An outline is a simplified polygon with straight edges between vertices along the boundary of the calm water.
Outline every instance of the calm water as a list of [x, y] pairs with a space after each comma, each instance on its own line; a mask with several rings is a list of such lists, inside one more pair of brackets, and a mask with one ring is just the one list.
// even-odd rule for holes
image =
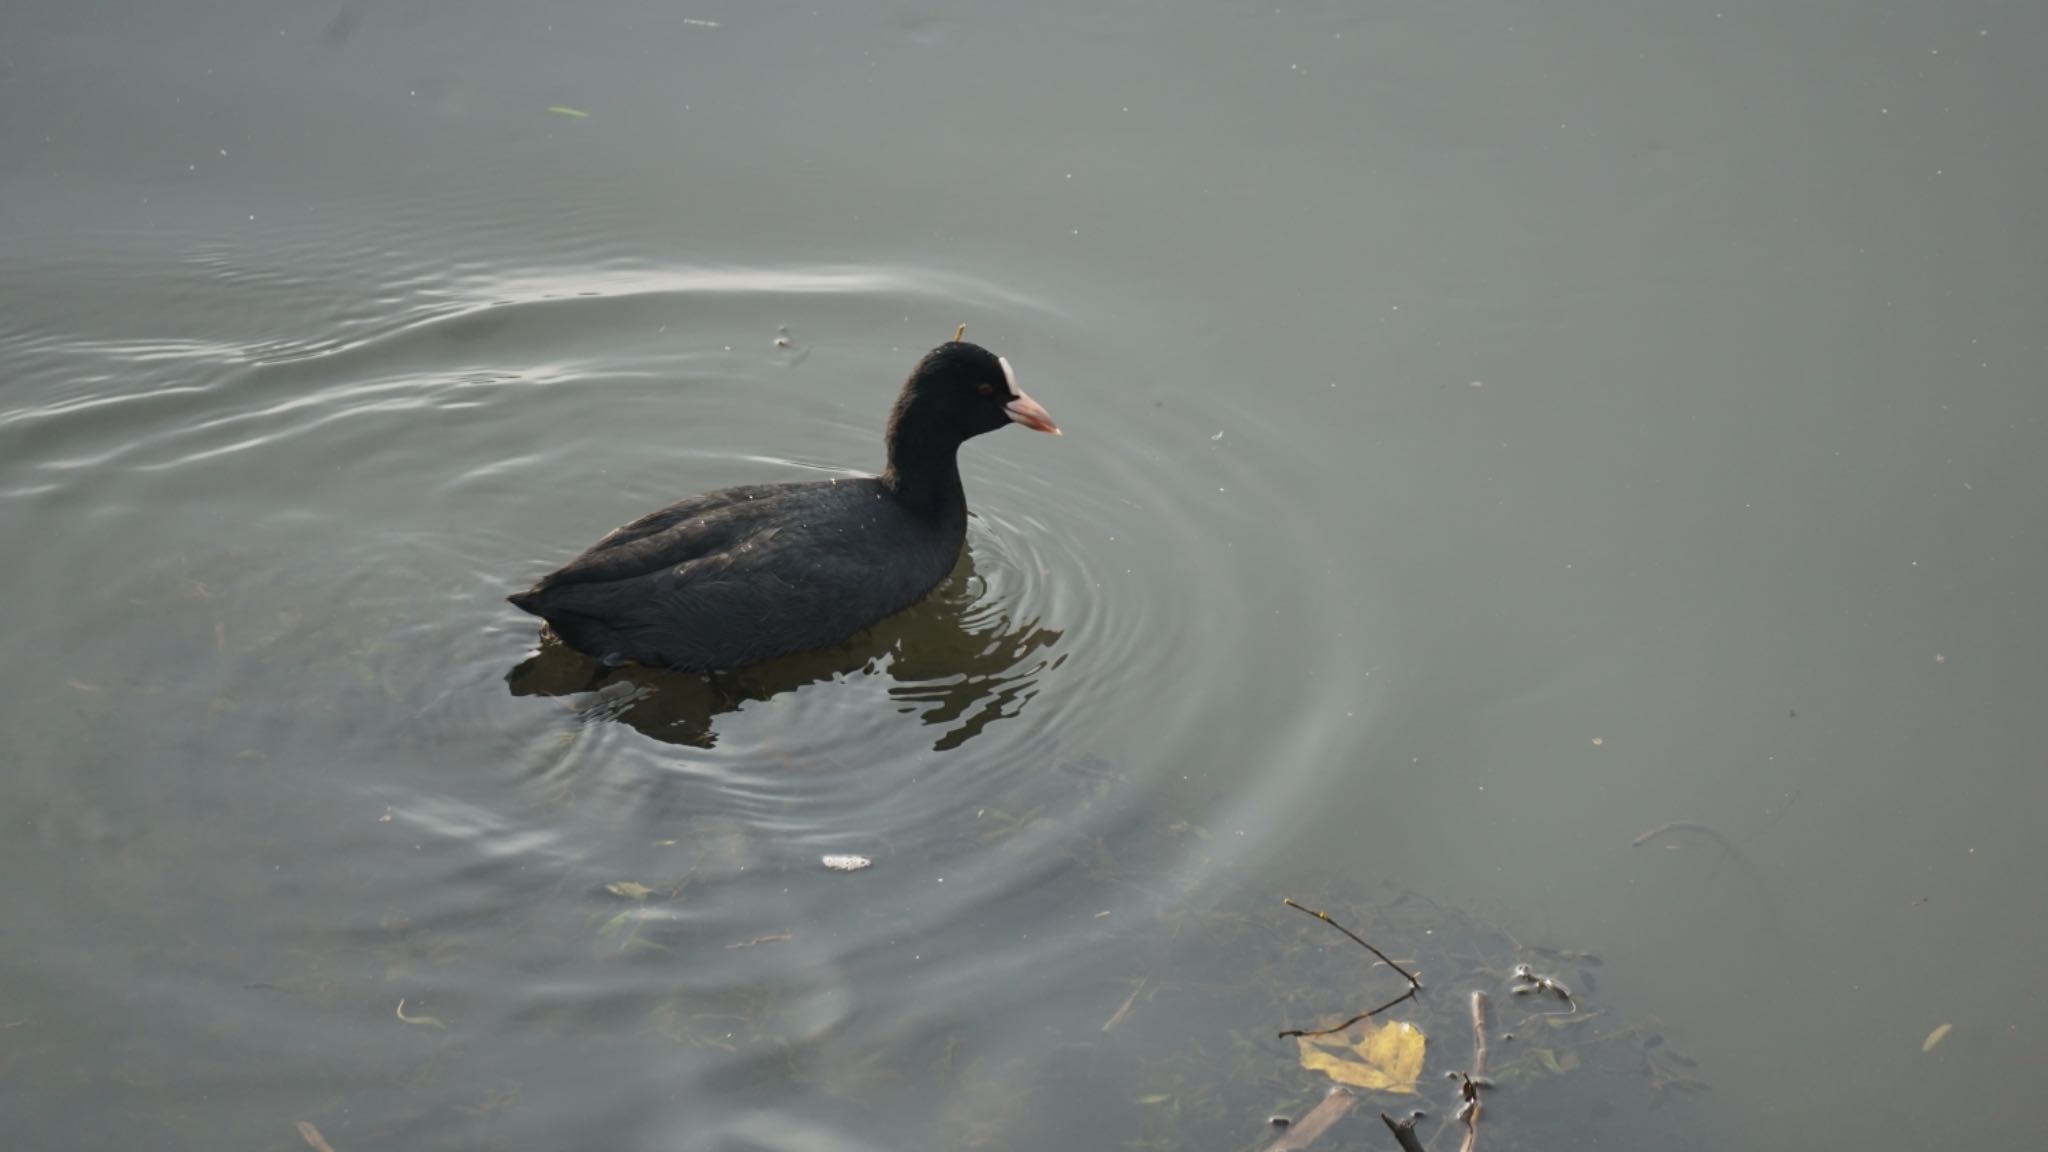
[[[2017, 1147], [2038, 1140], [2048, 727], [2048, 336], [2048, 10], [2028, 3], [806, 5], [13, 0], [0, 15], [0, 795], [0, 1106], [13, 1148], [301, 1148], [302, 1120], [338, 1149], [1246, 1149], [1321, 1090], [1273, 1031], [1364, 1008], [1387, 976], [1278, 897], [1327, 902], [1424, 967], [1433, 1106], [1464, 1029], [1460, 962], [1508, 963], [1499, 938], [1604, 957], [1581, 1001], [1623, 1037], [1575, 1072], [1508, 1083], [1487, 1112], [1494, 1147]], [[878, 468], [883, 410], [910, 362], [957, 325], [1010, 359], [1068, 436], [992, 435], [966, 450], [972, 554], [933, 600], [844, 650], [716, 682], [536, 664], [534, 626], [500, 598], [627, 518], [704, 487]], [[1392, 1146], [1362, 1114], [1328, 1146]], [[1653, 1095], [1653, 1067], [1713, 1086]], [[868, 872], [827, 872], [828, 853], [872, 856]]]

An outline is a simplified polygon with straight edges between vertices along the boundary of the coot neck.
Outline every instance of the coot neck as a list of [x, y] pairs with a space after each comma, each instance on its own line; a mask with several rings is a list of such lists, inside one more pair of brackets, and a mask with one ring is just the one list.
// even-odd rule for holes
[[958, 443], [931, 444], [915, 449], [909, 449], [892, 436], [889, 443], [888, 466], [880, 479], [898, 501], [913, 512], [944, 524], [966, 524], [966, 500], [957, 461]]

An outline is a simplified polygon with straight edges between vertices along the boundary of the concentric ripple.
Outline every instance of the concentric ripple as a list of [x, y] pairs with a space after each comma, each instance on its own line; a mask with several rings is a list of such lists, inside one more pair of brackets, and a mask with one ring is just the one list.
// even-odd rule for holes
[[[278, 844], [279, 871], [238, 876], [236, 898], [300, 910], [246, 929], [245, 953], [340, 956], [343, 973], [221, 970], [174, 993], [192, 1022], [225, 1011], [219, 997], [250, 982], [293, 989], [393, 972], [418, 1010], [474, 1027], [547, 1025], [581, 1036], [650, 1025], [692, 1053], [670, 1057], [669, 1080], [713, 1098], [760, 1075], [760, 1048], [720, 1039], [737, 1028], [815, 1053], [923, 1048], [977, 1012], [1028, 1005], [1097, 974], [1089, 924], [1185, 894], [1274, 844], [1276, 822], [1371, 708], [1334, 687], [1360, 682], [1343, 638], [1315, 610], [1345, 594], [1307, 546], [1319, 529], [1292, 514], [1285, 452], [1250, 413], [1174, 390], [1178, 352], [1114, 345], [1037, 296], [923, 268], [666, 268], [617, 259], [514, 272], [394, 266], [364, 304], [340, 302], [304, 277], [221, 247], [195, 254], [166, 284], [202, 269], [216, 293], [304, 294], [304, 330], [251, 332], [196, 323], [181, 337], [17, 329], [0, 348], [35, 384], [0, 408], [0, 511], [12, 538], [62, 537], [65, 545], [20, 557], [12, 643], [67, 653], [75, 687], [52, 685], [43, 708], [88, 708], [96, 763], [169, 758], [146, 793], [213, 813], [214, 829], [147, 838], [152, 854], [204, 873], [215, 837]], [[1003, 352], [1069, 432], [1062, 440], [1006, 432], [972, 441], [962, 453], [973, 517], [961, 566], [926, 602], [836, 650], [713, 678], [593, 667], [553, 648], [501, 597], [623, 520], [695, 490], [877, 467], [885, 407], [908, 364], [959, 324]], [[143, 794], [94, 842], [80, 874], [125, 874], [152, 798]], [[1300, 681], [1253, 683], [1236, 671], [1236, 654], [1283, 644]], [[818, 865], [826, 854], [867, 856], [875, 867], [848, 877]], [[453, 938], [501, 955], [489, 964], [434, 950]], [[592, 1116], [635, 1090], [591, 1085]], [[989, 1058], [1035, 1059], [1021, 1035]], [[320, 1028], [318, 1004], [293, 1002], [300, 1026]], [[820, 1118], [779, 1112], [791, 1132]], [[1258, 757], [1255, 788], [1234, 767]]]

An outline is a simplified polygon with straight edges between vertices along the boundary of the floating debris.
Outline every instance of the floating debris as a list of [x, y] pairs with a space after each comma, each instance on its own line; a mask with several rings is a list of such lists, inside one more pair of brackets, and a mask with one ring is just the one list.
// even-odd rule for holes
[[1512, 977], [1514, 984], [1512, 994], [1517, 996], [1533, 994], [1552, 996], [1566, 1002], [1572, 1002], [1573, 998], [1569, 989], [1554, 976], [1535, 973], [1530, 965], [1518, 963], [1513, 970]]
[[577, 119], [589, 118], [589, 112], [566, 106], [549, 106], [546, 111], [557, 114]]
[[1931, 1031], [1923, 1042], [1922, 1049], [1923, 1053], [1930, 1051], [1942, 1042], [1951, 1030], [1952, 1025], [1948, 1023], [1943, 1023]]
[[1150, 982], [1149, 974], [1139, 980], [1138, 984], [1112, 1016], [1103, 1024], [1101, 1031], [1105, 1033], [1112, 1031], [1126, 1019], [1136, 1004], [1141, 993], [1143, 993]]
[[398, 1020], [408, 1024], [428, 1026], [445, 1030], [446, 1025], [436, 1017], [429, 1015], [408, 1015], [404, 1010], [406, 1000], [402, 998], [398, 1003], [395, 1013]]
[[619, 881], [606, 884], [604, 890], [620, 897], [638, 901], [647, 899], [656, 890], [646, 885], [631, 881]]
[[317, 1128], [310, 1121], [299, 1121], [296, 1126], [303, 1140], [317, 1152], [336, 1152]]
[[1424, 1060], [1426, 1042], [1423, 1033], [1411, 1023], [1399, 1021], [1377, 1028], [1369, 1018], [1361, 1022], [1365, 1036], [1354, 1044], [1346, 1036], [1298, 1036], [1300, 1066], [1307, 1070], [1322, 1072], [1336, 1082], [1354, 1087], [1393, 1093], [1413, 1094]]
[[[1298, 1122], [1287, 1124], [1275, 1124], [1284, 1131], [1279, 1139], [1266, 1147], [1265, 1152], [1303, 1152], [1349, 1112], [1357, 1097], [1346, 1088], [1334, 1088]], [[1272, 1117], [1268, 1122], [1285, 1121], [1286, 1117]]]
[[874, 861], [862, 856], [849, 854], [824, 855], [820, 860], [827, 869], [851, 872], [865, 869], [871, 867]]
[[794, 938], [793, 933], [787, 932], [783, 932], [753, 937], [747, 940], [730, 943], [725, 946], [727, 950], [735, 950], [753, 947], [766, 943], [788, 941]]

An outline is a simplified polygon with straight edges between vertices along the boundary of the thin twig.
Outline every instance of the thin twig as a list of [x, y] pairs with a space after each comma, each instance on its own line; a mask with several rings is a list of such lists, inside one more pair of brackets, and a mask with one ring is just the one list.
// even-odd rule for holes
[[1409, 981], [1413, 985], [1419, 988], [1419, 979], [1374, 946], [1350, 930], [1337, 923], [1326, 913], [1308, 908], [1289, 898], [1283, 898], [1283, 904], [1323, 921], [1344, 934], [1369, 951]]
[[1404, 968], [1360, 936], [1336, 922], [1327, 913], [1307, 908], [1288, 897], [1282, 900], [1288, 906], [1318, 919], [1336, 929], [1366, 949], [1408, 981], [1409, 987], [1403, 994], [1366, 1012], [1360, 1013], [1332, 1027], [1314, 1030], [1288, 1030], [1278, 1033], [1279, 1038], [1318, 1036], [1345, 1032], [1354, 1024], [1384, 1012], [1416, 996], [1422, 988], [1418, 977]]
[[1367, 1012], [1360, 1013], [1336, 1025], [1324, 1029], [1308, 1030], [1286, 1030], [1278, 1033], [1278, 1038], [1309, 1037], [1336, 1034], [1345, 1032], [1353, 1025], [1382, 1013], [1414, 997], [1419, 989], [1419, 985], [1415, 985], [1400, 996]]

